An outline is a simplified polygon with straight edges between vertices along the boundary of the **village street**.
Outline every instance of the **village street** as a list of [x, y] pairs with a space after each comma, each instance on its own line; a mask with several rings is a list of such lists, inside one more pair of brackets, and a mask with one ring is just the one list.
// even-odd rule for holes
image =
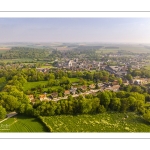
[[[72, 97], [78, 97], [80, 95], [86, 95], [99, 92], [100, 91], [102, 90], [100, 89], [97, 89], [93, 90], [87, 91], [83, 93], [77, 94], [72, 95]], [[62, 97], [55, 98], [51, 101], [58, 101], [63, 99], [67, 99], [68, 97], [69, 96], [66, 96]]]

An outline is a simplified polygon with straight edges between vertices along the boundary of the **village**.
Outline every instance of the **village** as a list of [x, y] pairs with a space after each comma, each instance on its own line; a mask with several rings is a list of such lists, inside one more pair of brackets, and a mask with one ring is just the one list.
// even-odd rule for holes
[[[72, 97], [77, 97], [80, 95], [84, 96], [90, 94], [94, 94], [100, 91], [102, 92], [103, 91], [107, 90], [115, 92], [119, 91], [120, 87], [120, 84], [127, 85], [144, 85], [149, 83], [150, 81], [148, 78], [135, 77], [131, 80], [126, 79], [126, 77], [129, 71], [129, 69], [132, 70], [139, 69], [145, 66], [147, 62], [145, 58], [145, 54], [141, 55], [134, 55], [134, 57], [132, 57], [128, 58], [128, 62], [126, 59], [121, 59], [121, 61], [118, 60], [117, 57], [120, 58], [124, 54], [117, 53], [119, 54], [104, 54], [107, 56], [108, 60], [99, 61], [83, 59], [75, 58], [71, 59], [67, 58], [62, 58], [61, 61], [56, 60], [56, 62], [54, 66], [55, 68], [67, 71], [71, 70], [72, 71], [99, 71], [103, 70], [108, 72], [121, 79], [122, 83], [121, 84], [116, 80], [112, 81], [114, 82], [101, 82], [88, 85], [78, 85], [78, 83], [72, 83], [71, 88], [69, 89], [64, 91], [63, 96], [59, 97], [58, 92], [52, 92], [50, 95], [45, 92], [45, 93], [39, 95], [38, 99], [41, 101], [57, 101], [63, 99], [67, 99], [69, 95], [72, 95]], [[39, 72], [44, 73], [50, 72], [51, 68], [37, 68], [35, 69]], [[118, 65], [107, 65], [113, 60], [110, 58], [115, 58]], [[35, 99], [33, 95], [31, 94], [32, 95], [28, 95], [28, 96], [30, 100], [33, 104], [35, 103]]]

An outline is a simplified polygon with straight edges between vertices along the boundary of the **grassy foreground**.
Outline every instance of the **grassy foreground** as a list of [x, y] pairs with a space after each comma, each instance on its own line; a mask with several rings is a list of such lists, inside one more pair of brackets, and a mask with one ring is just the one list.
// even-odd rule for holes
[[[150, 124], [147, 124], [143, 119], [143, 118], [138, 115], [134, 113], [127, 113], [126, 115], [122, 113], [102, 113], [104, 114], [90, 115], [83, 115], [71, 116], [67, 116], [63, 115], [59, 116], [43, 117], [44, 121], [52, 128], [52, 132], [150, 132]], [[128, 118], [124, 118], [127, 114]]]
[[47, 130], [42, 123], [40, 123], [38, 119], [34, 118], [30, 118], [25, 116], [18, 115], [20, 116], [16, 115], [18, 116], [10, 118], [9, 119], [1, 123], [0, 124], [0, 132], [46, 132]]

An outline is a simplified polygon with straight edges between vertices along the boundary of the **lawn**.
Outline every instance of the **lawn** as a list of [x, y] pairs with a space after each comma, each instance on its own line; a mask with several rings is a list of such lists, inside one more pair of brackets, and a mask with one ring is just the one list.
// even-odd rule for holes
[[45, 126], [41, 123], [40, 123], [38, 119], [34, 118], [27, 117], [25, 116], [17, 115], [17, 116], [10, 118], [7, 120], [1, 123], [0, 124], [0, 132], [47, 132], [47, 130]]
[[76, 78], [69, 78], [70, 82], [73, 83], [78, 83], [80, 79]]
[[114, 113], [106, 113], [94, 115], [85, 115], [69, 116], [64, 115], [47, 117], [43, 117], [45, 122], [52, 128], [52, 132], [150, 132], [150, 124], [148, 124], [138, 115], [134, 113], [127, 113], [128, 117], [129, 118], [125, 118], [126, 115], [123, 113], [116, 113], [112, 112]]
[[36, 82], [29, 82], [25, 83], [23, 88], [25, 92], [26, 91], [32, 89], [30, 88], [35, 88], [39, 86], [43, 86], [47, 84], [49, 82], [45, 81], [40, 81]]

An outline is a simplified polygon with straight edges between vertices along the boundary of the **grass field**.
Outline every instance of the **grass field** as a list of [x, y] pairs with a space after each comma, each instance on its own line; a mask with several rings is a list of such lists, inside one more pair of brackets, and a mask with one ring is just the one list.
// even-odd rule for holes
[[[33, 88], [40, 86], [43, 86], [47, 84], [49, 82], [47, 81], [40, 81], [36, 82], [28, 82], [24, 85], [23, 89], [25, 90], [23, 91], [31, 90], [29, 89]], [[69, 79], [71, 83], [75, 82], [79, 82], [79, 79], [77, 78], [69, 78]], [[53, 86], [52, 89], [56, 89], [60, 87], [58, 86]], [[44, 88], [44, 90], [47, 90], [49, 88]]]
[[76, 82], [77, 84], [79, 81], [79, 79], [77, 78], [69, 78], [70, 82], [72, 83]]
[[7, 120], [1, 123], [0, 124], [0, 132], [47, 132], [46, 126], [45, 128], [44, 125], [41, 124], [38, 119], [34, 118], [27, 117], [19, 115], [19, 117], [17, 114], [17, 116], [10, 118]]
[[33, 60], [34, 59], [26, 58], [23, 58], [19, 59], [1, 59], [0, 62], [4, 62], [5, 63], [10, 62], [8, 63], [17, 62], [32, 62]]
[[51, 126], [52, 130], [52, 132], [150, 132], [150, 124], [147, 124], [141, 117], [134, 113], [127, 113], [128, 117], [129, 118], [125, 118], [125, 114], [121, 113], [102, 113], [104, 114], [90, 115], [85, 115], [71, 116], [67, 116], [63, 115], [59, 116], [43, 117], [45, 122]]
[[33, 88], [40, 86], [43, 86], [47, 84], [49, 82], [45, 81], [40, 81], [36, 82], [28, 82], [24, 85], [23, 89], [25, 90], [23, 91], [31, 90], [29, 89]]

